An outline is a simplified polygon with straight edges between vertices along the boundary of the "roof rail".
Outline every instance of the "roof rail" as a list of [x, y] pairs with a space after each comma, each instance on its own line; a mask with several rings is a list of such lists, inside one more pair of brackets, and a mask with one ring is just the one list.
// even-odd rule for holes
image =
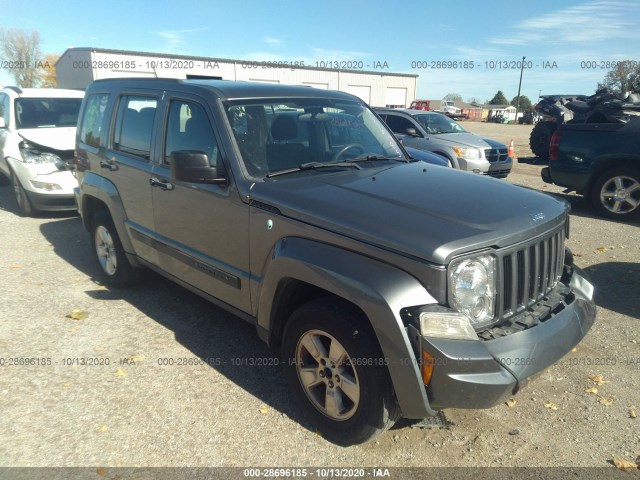
[[22, 94], [23, 92], [19, 87], [15, 86], [7, 86], [3, 88], [12, 90], [19, 94]]

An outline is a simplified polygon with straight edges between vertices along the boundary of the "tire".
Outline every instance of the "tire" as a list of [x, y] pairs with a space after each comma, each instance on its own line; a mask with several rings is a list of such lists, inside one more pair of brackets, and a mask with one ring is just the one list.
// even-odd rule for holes
[[349, 304], [340, 300], [325, 297], [310, 302], [302, 306], [292, 314], [283, 335], [282, 354], [286, 377], [294, 398], [323, 437], [339, 445], [351, 445], [365, 442], [392, 426], [400, 416], [400, 411], [394, 396], [388, 372], [375, 335], [362, 315]]
[[538, 122], [531, 131], [530, 138], [530, 147], [535, 156], [545, 159], [548, 159], [549, 155], [549, 150], [551, 138], [556, 129], [555, 123], [549, 122]]
[[17, 205], [20, 216], [33, 216], [37, 211], [32, 205], [25, 191], [16, 175], [11, 171], [11, 182], [14, 195]]
[[600, 215], [611, 219], [626, 220], [640, 217], [640, 170], [622, 167], [609, 170], [603, 173], [594, 184], [590, 196], [590, 202], [595, 211]]
[[98, 267], [100, 274], [100, 279], [106, 286], [117, 288], [124, 288], [133, 285], [139, 281], [141, 274], [140, 270], [133, 267], [128, 260], [125, 253], [110, 215], [104, 211], [99, 211], [93, 217], [91, 223], [91, 240], [93, 257]]

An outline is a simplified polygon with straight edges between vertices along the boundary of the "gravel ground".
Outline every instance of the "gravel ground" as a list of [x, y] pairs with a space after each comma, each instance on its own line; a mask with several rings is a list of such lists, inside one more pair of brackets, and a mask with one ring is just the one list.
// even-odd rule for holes
[[[346, 448], [335, 446], [316, 434], [291, 403], [274, 354], [260, 342], [251, 326], [154, 274], [147, 275], [143, 285], [127, 291], [109, 291], [95, 282], [96, 269], [90, 261], [89, 239], [76, 215], [54, 214], [31, 218], [18, 217], [9, 186], [0, 187], [0, 318], [0, 351], [5, 363], [0, 369], [0, 466], [417, 466], [517, 466], [612, 467], [612, 458], [635, 459], [640, 453], [640, 424], [632, 406], [640, 407], [640, 278], [638, 224], [615, 223], [593, 217], [579, 196], [563, 195], [573, 204], [570, 247], [575, 253], [576, 263], [590, 274], [597, 286], [598, 322], [577, 349], [531, 382], [510, 405], [502, 404], [487, 410], [447, 410], [446, 417], [455, 424], [448, 429], [416, 429], [406, 420], [368, 444]], [[530, 126], [465, 123], [469, 130], [505, 141], [515, 138], [516, 153], [527, 158]], [[518, 163], [508, 181], [560, 195], [561, 189], [544, 185], [539, 178], [540, 166]], [[40, 359], [40, 365], [7, 365], [10, 358]], [[264, 365], [247, 367], [247, 358], [261, 358]], [[98, 365], [77, 365], [81, 358], [97, 359]]]

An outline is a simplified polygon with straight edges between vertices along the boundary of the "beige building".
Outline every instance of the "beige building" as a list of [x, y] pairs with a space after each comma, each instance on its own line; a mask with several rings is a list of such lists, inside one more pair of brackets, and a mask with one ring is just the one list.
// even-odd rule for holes
[[[317, 88], [343, 91], [357, 96], [372, 106], [395, 107], [408, 107], [415, 100], [418, 75], [412, 74], [391, 73], [385, 69], [373, 70], [363, 70], [368, 67], [362, 62], [339, 62], [359, 69], [339, 69], [294, 65], [279, 63], [189, 56], [92, 48], [68, 48], [56, 63], [56, 75], [59, 88], [85, 89], [94, 80], [109, 78], [140, 77], [156, 77], [187, 79], [216, 79], [279, 83], [293, 85], [306, 85]], [[375, 62], [371, 62], [368, 66], [375, 68]], [[322, 67], [327, 62], [318, 62]]]

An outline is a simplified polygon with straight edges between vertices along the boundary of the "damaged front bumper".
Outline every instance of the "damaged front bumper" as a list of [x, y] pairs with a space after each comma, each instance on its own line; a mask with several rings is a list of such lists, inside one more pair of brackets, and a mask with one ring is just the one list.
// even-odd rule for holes
[[569, 284], [570, 295], [544, 318], [540, 318], [536, 324], [526, 329], [488, 340], [467, 341], [425, 337], [421, 337], [421, 348], [433, 358], [433, 372], [427, 390], [430, 405], [433, 409], [456, 408], [478, 409], [491, 407], [513, 395], [532, 377], [557, 362], [581, 341], [595, 321], [595, 305], [593, 301], [593, 286], [584, 273], [575, 267]]

